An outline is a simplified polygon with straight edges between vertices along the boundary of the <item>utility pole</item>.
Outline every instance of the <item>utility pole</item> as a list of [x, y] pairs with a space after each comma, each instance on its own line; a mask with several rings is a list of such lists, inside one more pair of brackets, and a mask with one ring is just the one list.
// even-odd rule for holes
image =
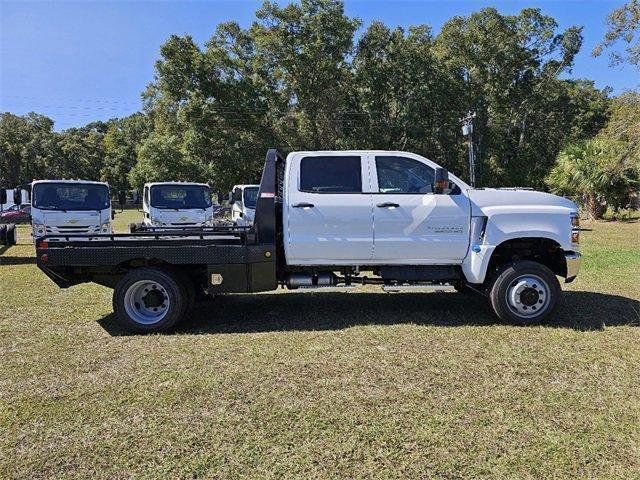
[[460, 121], [462, 124], [462, 131], [463, 135], [467, 137], [468, 150], [469, 168], [469, 174], [470, 186], [475, 187], [476, 180], [475, 175], [475, 152], [473, 140], [473, 120], [476, 116], [476, 113], [469, 111], [466, 116], [460, 119]]

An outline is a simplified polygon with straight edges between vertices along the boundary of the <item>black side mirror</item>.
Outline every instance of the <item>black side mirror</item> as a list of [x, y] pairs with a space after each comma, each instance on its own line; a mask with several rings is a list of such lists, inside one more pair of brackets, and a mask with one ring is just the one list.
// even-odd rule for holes
[[434, 190], [434, 194], [442, 194], [444, 190], [448, 188], [449, 186], [448, 172], [445, 168], [439, 167], [435, 167]]
[[22, 193], [20, 188], [17, 188], [13, 190], [13, 202], [16, 204], [21, 204], [22, 202]]
[[112, 209], [111, 214], [111, 218], [112, 220], [115, 219], [116, 212]]
[[7, 203], [7, 194], [5, 189], [3, 188], [1, 189], [0, 190], [0, 205], [5, 205], [3, 204]]
[[217, 202], [220, 206], [224, 200], [224, 195], [222, 193], [218, 192], [217, 195]]

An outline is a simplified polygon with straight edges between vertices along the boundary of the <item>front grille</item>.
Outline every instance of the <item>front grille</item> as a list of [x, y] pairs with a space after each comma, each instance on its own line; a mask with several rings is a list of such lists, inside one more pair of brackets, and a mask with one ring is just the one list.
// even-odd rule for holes
[[74, 234], [95, 233], [99, 233], [99, 227], [96, 226], [94, 227], [87, 225], [76, 225], [72, 226], [46, 226], [46, 234]]

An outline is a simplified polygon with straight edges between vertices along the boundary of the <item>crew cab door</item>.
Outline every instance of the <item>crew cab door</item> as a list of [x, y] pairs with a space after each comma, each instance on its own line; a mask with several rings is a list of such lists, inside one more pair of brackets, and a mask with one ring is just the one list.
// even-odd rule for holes
[[374, 252], [373, 259], [375, 264], [439, 264], [460, 263], [467, 253], [469, 238], [470, 208], [468, 199], [454, 183], [448, 193], [438, 194], [433, 193], [435, 168], [418, 158], [391, 154], [389, 155], [371, 155], [369, 158], [372, 174], [374, 213]]
[[361, 154], [347, 154], [340, 152], [327, 152], [320, 155], [300, 153], [290, 156], [287, 160], [286, 200], [284, 207], [284, 217], [285, 251], [287, 263], [291, 265], [351, 265], [370, 261], [372, 257], [373, 240], [372, 199], [367, 161]]

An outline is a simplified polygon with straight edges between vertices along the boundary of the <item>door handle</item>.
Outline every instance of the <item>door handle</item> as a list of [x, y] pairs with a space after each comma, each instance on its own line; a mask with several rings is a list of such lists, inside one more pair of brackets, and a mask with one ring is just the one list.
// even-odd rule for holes
[[383, 202], [385, 203], [381, 203], [377, 204], [377, 207], [384, 208], [389, 208], [393, 207], [394, 208], [398, 208], [400, 205], [396, 203], [390, 202]]
[[293, 205], [293, 208], [313, 208], [314, 206], [314, 204], [305, 202], [301, 202]]

